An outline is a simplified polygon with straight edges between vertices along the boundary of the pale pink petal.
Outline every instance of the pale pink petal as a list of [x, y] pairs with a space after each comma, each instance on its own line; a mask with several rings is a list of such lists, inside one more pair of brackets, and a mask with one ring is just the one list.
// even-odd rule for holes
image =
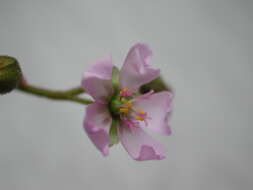
[[113, 68], [111, 57], [106, 57], [100, 60], [99, 60], [88, 69], [84, 72], [82, 80], [82, 86], [88, 94], [89, 94], [96, 100], [100, 100], [104, 101], [109, 99], [113, 92], [111, 81], [112, 75], [112, 66]]
[[112, 120], [109, 113], [106, 105], [101, 104], [97, 103], [94, 103], [87, 106], [86, 111], [86, 115], [84, 121], [83, 126], [86, 132], [90, 139], [94, 144], [102, 153], [105, 156], [109, 154], [109, 143], [110, 145], [109, 131], [111, 124]]
[[132, 158], [135, 160], [141, 161], [146, 160], [160, 160], [165, 158], [165, 156], [164, 149], [162, 145], [156, 141], [150, 136], [143, 131], [143, 129], [136, 127], [134, 127], [130, 129], [126, 126], [120, 126], [119, 129], [119, 137], [121, 142], [123, 146]]
[[151, 130], [160, 134], [169, 135], [171, 134], [171, 130], [169, 126], [168, 121], [170, 114], [171, 110], [171, 106], [172, 94], [166, 91], [163, 92], [155, 93], [145, 97], [145, 95], [141, 97], [136, 99], [134, 106], [137, 108], [141, 108], [144, 112], [148, 113], [146, 114], [151, 118], [147, 120], [147, 124], [146, 126], [144, 122], [139, 122], [141, 127], [150, 129]]
[[149, 63], [150, 59], [152, 55], [152, 53], [148, 46], [144, 44], [138, 43], [131, 48], [120, 71], [120, 84], [121, 88], [127, 88], [131, 90], [132, 91], [137, 91], [140, 86], [149, 82], [156, 78], [157, 78], [160, 73], [159, 69], [155, 69], [150, 66]]

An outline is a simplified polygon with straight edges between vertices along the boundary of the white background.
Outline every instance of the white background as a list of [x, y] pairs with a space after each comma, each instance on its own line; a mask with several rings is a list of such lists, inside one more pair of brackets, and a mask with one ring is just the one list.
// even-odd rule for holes
[[251, 190], [253, 186], [253, 152], [252, 148], [253, 140], [253, 107], [253, 62], [253, 23], [253, 1], [217, 0], [127, 0], [89, 0], [58, 1], [42, 0], [0, 0], [0, 54], [13, 56], [18, 59], [27, 78], [31, 83], [55, 89], [65, 89], [79, 85], [82, 73], [87, 68], [97, 59], [110, 54], [117, 66], [121, 65], [129, 48], [136, 42], [147, 42], [155, 53], [151, 63], [160, 68], [164, 77], [175, 89], [174, 110], [171, 123], [173, 135], [169, 137], [155, 136], [165, 145], [167, 152], [167, 159], [160, 161], [137, 162], [132, 160], [120, 145], [110, 149], [110, 156], [104, 159], [87, 137], [82, 128], [82, 123], [86, 108], [74, 103], [55, 102], [15, 92], [0, 98], [0, 189], [6, 190], [85, 189], [126, 190], [130, 189], [149, 190], [157, 189], [180, 190]]

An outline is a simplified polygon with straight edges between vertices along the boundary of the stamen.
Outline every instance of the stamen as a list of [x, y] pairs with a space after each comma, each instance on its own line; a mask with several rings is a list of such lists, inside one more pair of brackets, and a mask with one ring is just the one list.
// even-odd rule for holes
[[125, 102], [124, 105], [126, 105], [127, 108], [130, 109], [132, 108], [132, 103], [130, 102]]
[[139, 120], [144, 121], [146, 118], [147, 114], [146, 113], [141, 111], [142, 112], [138, 112], [135, 118], [137, 120]]
[[124, 107], [123, 107], [119, 109], [119, 112], [123, 114], [128, 114], [129, 113], [129, 109]]
[[146, 113], [140, 108], [137, 108], [135, 111], [139, 114], [141, 114], [142, 115]]
[[[119, 106], [119, 110], [118, 110], [121, 121], [127, 125], [130, 129], [134, 127], [139, 127], [140, 125], [140, 121], [145, 123], [145, 126], [149, 125], [148, 124], [147, 120], [150, 119], [151, 119], [147, 114], [145, 111], [140, 108], [135, 108], [134, 109], [133, 104], [135, 101], [135, 97], [132, 97], [129, 99], [130, 96], [133, 96], [133, 93], [128, 90], [130, 89], [126, 88], [124, 88], [120, 90], [120, 100], [122, 104]], [[145, 99], [150, 97], [149, 96], [154, 92], [152, 91], [150, 91], [150, 92], [146, 94], [141, 96], [141, 98]]]
[[124, 114], [128, 114], [132, 107], [132, 103], [131, 103], [127, 101], [125, 102], [124, 102], [122, 106], [119, 110], [119, 112]]
[[125, 118], [122, 118], [122, 121], [127, 125], [130, 130], [130, 132], [133, 132], [133, 128], [136, 127], [140, 126], [138, 125], [140, 124], [136, 121], [133, 121], [129, 119]]
[[144, 117], [142, 117], [138, 115], [138, 116], [135, 117], [136, 121], [137, 120], [143, 121], [144, 119]]
[[137, 120], [142, 121], [145, 123], [145, 126], [149, 125], [148, 124], [147, 120], [150, 119], [152, 119], [147, 115], [148, 114], [141, 109], [142, 108], [138, 108], [135, 110], [135, 114], [136, 114], [134, 118]]

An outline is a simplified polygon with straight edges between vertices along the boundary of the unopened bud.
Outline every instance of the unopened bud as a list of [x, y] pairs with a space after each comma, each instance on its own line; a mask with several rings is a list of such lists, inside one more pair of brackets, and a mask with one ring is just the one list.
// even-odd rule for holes
[[173, 91], [171, 87], [165, 83], [165, 81], [161, 78], [163, 77], [159, 77], [150, 82], [142, 86], [141, 85], [140, 92], [142, 94], [144, 94], [152, 90], [155, 92], [168, 91], [173, 93]]
[[7, 56], [0, 56], [0, 94], [4, 94], [9, 92], [16, 88], [20, 81], [22, 75], [21, 70], [19, 66], [18, 62], [15, 58]]

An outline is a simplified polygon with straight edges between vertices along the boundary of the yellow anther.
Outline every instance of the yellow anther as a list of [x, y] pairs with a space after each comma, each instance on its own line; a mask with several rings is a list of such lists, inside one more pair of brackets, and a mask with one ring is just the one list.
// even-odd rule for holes
[[123, 88], [120, 90], [120, 94], [122, 94], [129, 91], [129, 89], [127, 88]]
[[123, 103], [121, 107], [120, 106], [119, 112], [123, 114], [128, 114], [132, 107], [132, 103], [131, 103], [127, 101], [126, 101], [124, 102]]
[[140, 108], [137, 108], [136, 111], [138, 114], [143, 115], [146, 113]]
[[138, 120], [143, 121], [144, 119], [144, 118], [140, 116], [136, 116], [135, 119]]
[[129, 108], [125, 107], [123, 107], [119, 109], [119, 112], [124, 114], [128, 114], [129, 110]]
[[129, 109], [133, 108], [132, 107], [132, 103], [128, 102], [125, 102], [124, 105]]
[[130, 89], [126, 88], [121, 89], [122, 92], [128, 91]]

